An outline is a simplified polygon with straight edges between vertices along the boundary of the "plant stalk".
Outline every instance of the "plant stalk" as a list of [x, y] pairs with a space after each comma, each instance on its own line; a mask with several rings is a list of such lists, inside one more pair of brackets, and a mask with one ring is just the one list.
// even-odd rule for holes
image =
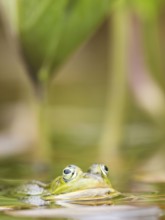
[[129, 19], [128, 14], [126, 7], [122, 7], [115, 10], [112, 18], [112, 22], [110, 22], [109, 28], [113, 35], [111, 40], [111, 36], [109, 40], [113, 43], [109, 46], [109, 68], [108, 72], [109, 78], [108, 85], [107, 100], [105, 116], [104, 121], [103, 130], [100, 142], [100, 160], [105, 162], [111, 166], [111, 176], [118, 176], [121, 171], [122, 167], [122, 160], [120, 154], [120, 150], [119, 148], [122, 140], [123, 124], [125, 115], [125, 111], [127, 95], [127, 49], [129, 41], [128, 38]]

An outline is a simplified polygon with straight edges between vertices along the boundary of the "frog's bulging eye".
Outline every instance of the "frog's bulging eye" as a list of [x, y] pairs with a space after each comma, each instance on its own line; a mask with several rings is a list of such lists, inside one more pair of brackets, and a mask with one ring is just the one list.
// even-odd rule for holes
[[107, 166], [105, 165], [101, 165], [102, 172], [107, 175], [109, 170]]
[[104, 166], [104, 170], [107, 172], [108, 172], [108, 168], [105, 164]]
[[72, 173], [71, 172], [71, 170], [67, 169], [64, 169], [63, 173], [66, 174]]
[[74, 165], [70, 165], [66, 167], [63, 171], [63, 178], [65, 182], [68, 182], [75, 178], [76, 178], [76, 177], [78, 173], [78, 167], [77, 167]]

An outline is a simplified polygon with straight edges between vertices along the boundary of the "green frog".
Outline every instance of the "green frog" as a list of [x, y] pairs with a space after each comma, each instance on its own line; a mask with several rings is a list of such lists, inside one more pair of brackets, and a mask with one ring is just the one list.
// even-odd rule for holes
[[15, 189], [15, 195], [28, 199], [28, 201], [40, 201], [41, 199], [41, 204], [47, 204], [47, 202], [52, 202], [60, 200], [71, 201], [89, 200], [106, 199], [112, 198], [121, 194], [113, 188], [108, 176], [108, 167], [103, 164], [93, 164], [87, 172], [83, 172], [78, 166], [74, 165], [69, 165], [66, 167], [64, 169], [61, 176], [58, 177], [49, 184], [45, 184], [41, 182], [37, 181], [33, 181], [26, 184], [20, 186]]
[[118, 192], [113, 188], [111, 183], [108, 177], [108, 167], [103, 164], [93, 164], [89, 169], [87, 172], [83, 172], [80, 168], [74, 165], [70, 165], [66, 167], [63, 171], [63, 172], [62, 176], [58, 177], [52, 182], [48, 188], [49, 194], [49, 195], [44, 196], [44, 199], [49, 200], [57, 200], [61, 199], [68, 200], [86, 200], [93, 199], [110, 198], [115, 197], [121, 193]]

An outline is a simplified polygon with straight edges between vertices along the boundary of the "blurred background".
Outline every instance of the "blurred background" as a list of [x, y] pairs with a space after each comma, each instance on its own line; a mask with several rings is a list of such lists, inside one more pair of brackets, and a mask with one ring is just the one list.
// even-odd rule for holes
[[62, 169], [69, 164], [76, 164], [86, 170], [91, 164], [100, 162], [109, 165], [113, 185], [120, 190], [141, 189], [147, 189], [139, 183], [165, 183], [165, 64], [164, 60], [165, 54], [165, 2], [161, 0], [115, 0], [22, 0], [0, 0], [0, 167], [0, 178], [17, 178], [50, 180], [61, 173]]

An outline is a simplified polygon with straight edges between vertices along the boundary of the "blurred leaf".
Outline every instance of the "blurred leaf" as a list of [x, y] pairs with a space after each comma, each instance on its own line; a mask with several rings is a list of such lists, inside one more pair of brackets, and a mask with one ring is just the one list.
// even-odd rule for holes
[[98, 25], [102, 20], [109, 9], [110, 0], [78, 0], [29, 0], [18, 0], [18, 20], [19, 24], [20, 38], [22, 45], [24, 55], [29, 66], [31, 72], [36, 79], [40, 78], [46, 80], [53, 71], [56, 70], [75, 49], [82, 41], [86, 39], [93, 30], [95, 30]]
[[144, 42], [143, 45], [147, 63], [150, 69], [150, 73], [154, 79], [159, 85], [162, 90], [165, 90], [164, 71], [164, 66], [163, 51], [161, 36], [161, 25], [160, 23], [161, 19], [161, 15], [163, 15], [163, 10], [165, 5], [165, 1], [163, 0], [145, 0], [147, 1], [139, 0], [134, 0], [133, 2], [135, 11], [137, 12], [141, 22], [141, 33]]
[[146, 1], [142, 0], [133, 0], [132, 2], [135, 8], [139, 13], [140, 17], [144, 18], [145, 19], [154, 19], [159, 13], [161, 8], [164, 3], [164, 0], [144, 0]]

